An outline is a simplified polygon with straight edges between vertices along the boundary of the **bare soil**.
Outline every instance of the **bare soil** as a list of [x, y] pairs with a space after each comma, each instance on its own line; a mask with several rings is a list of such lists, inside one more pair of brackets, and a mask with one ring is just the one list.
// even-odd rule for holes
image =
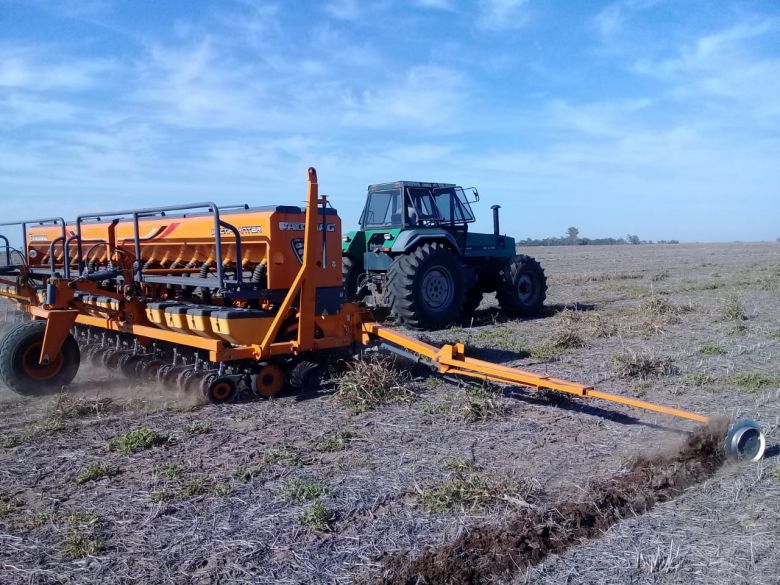
[[[768, 456], [758, 464], [720, 466], [709, 456], [678, 459], [696, 424], [597, 401], [568, 400], [529, 390], [505, 391], [476, 416], [467, 385], [415, 372], [411, 385], [417, 399], [357, 413], [334, 397], [332, 387], [262, 402], [203, 408], [169, 390], [136, 385], [111, 372], [85, 367], [63, 395], [24, 399], [0, 388], [0, 583], [322, 583], [388, 580], [431, 582], [597, 583], [776, 583], [780, 567], [780, 467], [777, 460], [780, 417], [780, 244], [701, 245], [535, 248], [528, 251], [542, 261], [550, 281], [547, 315], [535, 320], [505, 321], [487, 297], [473, 322], [425, 336], [434, 341], [466, 341], [472, 355], [596, 385], [601, 389], [727, 418], [756, 417], [767, 430]], [[425, 495], [449, 487], [462, 474], [475, 474], [486, 485], [473, 497], [452, 497], [451, 506], [431, 507]], [[108, 450], [109, 440], [143, 426], [166, 439], [157, 446], [128, 453]], [[318, 530], [304, 519], [317, 499], [333, 514], [329, 531]], [[83, 482], [76, 481], [91, 464], [105, 464], [112, 472]], [[299, 501], [290, 486], [316, 485], [322, 495]], [[525, 538], [540, 521], [550, 528], [546, 543]], [[327, 442], [336, 433], [352, 437], [344, 444]], [[12, 322], [8, 305], [0, 307], [0, 321]], [[691, 462], [700, 467], [670, 482]], [[444, 558], [450, 572], [435, 572]]]

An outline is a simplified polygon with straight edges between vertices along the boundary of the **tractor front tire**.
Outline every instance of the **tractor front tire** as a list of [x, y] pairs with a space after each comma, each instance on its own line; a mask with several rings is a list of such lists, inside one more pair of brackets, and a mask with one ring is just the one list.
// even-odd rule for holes
[[465, 286], [462, 266], [457, 256], [446, 246], [438, 242], [421, 244], [408, 254], [396, 257], [388, 270], [388, 280], [392, 311], [404, 325], [414, 329], [439, 329], [447, 327], [457, 320], [463, 307], [465, 295]]
[[58, 354], [47, 365], [40, 365], [38, 361], [46, 329], [46, 321], [29, 321], [18, 324], [7, 333], [0, 343], [0, 380], [14, 392], [21, 395], [36, 395], [58, 390], [72, 381], [78, 372], [80, 361], [80, 350], [74, 337], [69, 332]]
[[544, 271], [539, 262], [532, 257], [525, 255], [519, 255], [508, 262], [501, 273], [497, 293], [497, 298], [502, 311], [510, 317], [528, 317], [538, 315], [541, 311], [546, 298], [547, 286]]

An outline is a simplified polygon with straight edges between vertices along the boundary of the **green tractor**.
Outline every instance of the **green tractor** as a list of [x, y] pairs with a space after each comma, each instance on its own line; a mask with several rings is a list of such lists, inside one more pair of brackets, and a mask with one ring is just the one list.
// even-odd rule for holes
[[366, 204], [360, 218], [360, 229], [344, 236], [342, 247], [345, 292], [348, 300], [361, 300], [372, 306], [389, 308], [392, 314], [406, 326], [416, 329], [441, 329], [470, 316], [479, 305], [484, 293], [495, 292], [502, 312], [513, 317], [536, 315], [541, 311], [547, 291], [545, 274], [540, 264], [528, 255], [516, 255], [514, 238], [499, 234], [499, 205], [492, 206], [494, 229], [492, 234], [468, 232], [468, 224], [476, 221], [470, 204], [480, 200], [475, 188], [464, 189], [454, 184], [399, 181], [369, 186]]

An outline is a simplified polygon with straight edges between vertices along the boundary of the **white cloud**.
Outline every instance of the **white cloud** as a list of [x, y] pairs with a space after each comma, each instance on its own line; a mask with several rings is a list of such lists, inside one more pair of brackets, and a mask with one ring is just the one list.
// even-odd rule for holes
[[628, 125], [631, 119], [641, 119], [641, 112], [653, 104], [652, 100], [645, 98], [630, 100], [614, 100], [582, 104], [575, 104], [559, 99], [552, 100], [548, 109], [548, 118], [550, 125], [559, 127], [569, 132], [575, 132], [588, 137], [610, 137], [615, 138], [624, 136], [632, 130]]
[[398, 125], [410, 126], [420, 129], [438, 128], [445, 131], [447, 125], [452, 124], [452, 132], [457, 126], [455, 119], [465, 104], [466, 92], [464, 80], [461, 74], [454, 70], [441, 67], [421, 66], [410, 69], [398, 83], [384, 83], [375, 88], [364, 90], [357, 95], [349, 94], [344, 99], [345, 112], [343, 118], [346, 123], [354, 125], [374, 128], [391, 127]]
[[361, 15], [360, 5], [358, 0], [332, 0], [326, 4], [324, 8], [326, 12], [336, 19], [350, 21], [355, 20]]
[[0, 87], [6, 87], [36, 91], [62, 90], [67, 91], [81, 91], [97, 85], [104, 76], [116, 67], [112, 62], [102, 59], [76, 59], [64, 57], [44, 48], [27, 46], [0, 46]]
[[139, 102], [153, 104], [158, 117], [169, 123], [188, 127], [211, 128], [235, 128], [257, 125], [263, 110], [264, 87], [261, 82], [262, 77], [253, 65], [243, 62], [237, 62], [217, 50], [209, 40], [205, 39], [194, 45], [183, 47], [156, 46], [151, 49], [148, 62], [142, 64], [139, 85], [134, 97]]
[[35, 94], [13, 91], [0, 95], [0, 116], [5, 126], [21, 126], [33, 124], [71, 122], [77, 120], [77, 114], [84, 112], [80, 107], [63, 101], [41, 97]]
[[415, 4], [421, 7], [426, 8], [449, 11], [455, 11], [455, 0], [414, 0]]
[[639, 59], [632, 65], [632, 71], [673, 85], [672, 97], [691, 103], [698, 103], [701, 108], [718, 107], [717, 99], [735, 102], [743, 109], [736, 111], [722, 110], [718, 116], [727, 121], [740, 114], [746, 117], [771, 117], [780, 116], [780, 58], [774, 55], [766, 55], [752, 44], [780, 31], [780, 21], [775, 20], [744, 21], [720, 32], [703, 36], [691, 44], [682, 48], [674, 58], [662, 60]]
[[527, 13], [526, 8], [527, 0], [480, 0], [479, 5], [479, 14], [477, 20], [477, 27], [489, 30], [499, 30], [517, 28], [523, 27], [527, 20]]
[[601, 10], [593, 19], [593, 24], [602, 37], [609, 38], [623, 31], [627, 21], [637, 13], [654, 6], [665, 0], [619, 0], [608, 5]]

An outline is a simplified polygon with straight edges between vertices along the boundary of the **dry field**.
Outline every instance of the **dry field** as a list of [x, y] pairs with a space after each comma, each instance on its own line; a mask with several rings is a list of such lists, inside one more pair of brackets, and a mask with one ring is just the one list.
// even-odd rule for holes
[[[530, 250], [544, 265], [550, 281], [547, 316], [523, 322], [504, 322], [486, 298], [474, 322], [426, 336], [437, 341], [468, 341], [469, 351], [482, 357], [596, 385], [602, 389], [710, 414], [757, 418], [767, 430], [768, 455], [760, 464], [722, 465], [698, 443], [675, 455], [696, 424], [595, 401], [561, 400], [558, 396], [445, 381], [404, 365], [399, 372], [376, 366], [369, 379], [386, 376], [400, 400], [362, 409], [335, 395], [336, 384], [300, 395], [222, 407], [195, 406], [168, 390], [131, 384], [112, 373], [83, 367], [72, 387], [59, 396], [25, 400], [0, 387], [0, 583], [284, 583], [415, 582], [408, 563], [427, 568], [428, 582], [592, 583], [777, 583], [780, 572], [780, 402], [780, 244], [701, 245], [538, 248]], [[448, 576], [441, 568], [463, 562], [482, 569]], [[528, 557], [498, 557], [531, 541]], [[632, 467], [632, 458], [664, 454]], [[12, 321], [9, 305], [3, 305], [0, 320]]]

